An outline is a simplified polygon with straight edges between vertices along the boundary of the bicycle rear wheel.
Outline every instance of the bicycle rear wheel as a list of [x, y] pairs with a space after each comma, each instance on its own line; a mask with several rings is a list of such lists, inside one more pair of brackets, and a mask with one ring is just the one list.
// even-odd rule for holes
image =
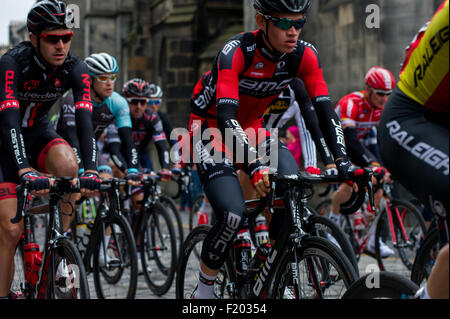
[[[112, 298], [117, 299], [131, 299], [135, 297], [137, 286], [138, 266], [137, 253], [135, 241], [131, 228], [127, 220], [123, 215], [114, 214], [105, 218], [96, 218], [92, 240], [94, 240], [93, 269], [95, 289], [98, 299]], [[110, 235], [105, 234], [110, 233]]]
[[150, 290], [159, 296], [165, 294], [170, 288], [172, 284], [176, 269], [177, 259], [177, 247], [176, 236], [172, 221], [165, 207], [156, 202], [152, 208], [147, 212], [140, 232], [140, 253], [143, 273]]
[[347, 257], [330, 242], [320, 237], [311, 236], [302, 238], [301, 248], [297, 252], [297, 267], [299, 279], [300, 295], [295, 295], [295, 287], [293, 281], [293, 276], [291, 254], [286, 252], [281, 260], [274, 278], [272, 294], [272, 298], [279, 299], [339, 299], [357, 278], [356, 274], [353, 267]]
[[378, 298], [401, 299], [409, 299], [414, 296], [419, 287], [411, 281], [401, 275], [390, 272], [382, 271], [375, 273], [370, 273], [362, 277], [353, 284], [342, 297], [342, 299], [374, 299]]
[[[47, 282], [46, 289], [46, 298], [53, 299], [89, 299], [90, 297], [88, 282], [83, 260], [82, 259], [74, 243], [66, 237], [61, 237], [57, 239], [56, 244], [52, 247], [47, 256], [46, 261], [43, 261], [43, 270], [47, 269], [47, 274], [43, 273], [42, 277], [46, 277]], [[45, 267], [45, 264], [49, 265], [50, 262], [53, 262], [55, 274], [50, 274], [52, 267]]]
[[[176, 280], [176, 299], [192, 299], [196, 289], [199, 278], [199, 262], [200, 260], [198, 252], [201, 252], [203, 242], [211, 228], [211, 225], [200, 225], [192, 230], [187, 237], [183, 245], [183, 249], [177, 269]], [[214, 286], [216, 299], [230, 299], [231, 297], [227, 288], [230, 282], [235, 282], [235, 276], [232, 275], [231, 268], [232, 270], [231, 262], [227, 259], [217, 277]]]
[[333, 241], [334, 239], [351, 263], [353, 267], [358, 278], [359, 278], [359, 271], [358, 262], [353, 248], [347, 236], [338, 225], [328, 218], [321, 216], [311, 216], [306, 225], [305, 230], [309, 232], [312, 236], [319, 236]]

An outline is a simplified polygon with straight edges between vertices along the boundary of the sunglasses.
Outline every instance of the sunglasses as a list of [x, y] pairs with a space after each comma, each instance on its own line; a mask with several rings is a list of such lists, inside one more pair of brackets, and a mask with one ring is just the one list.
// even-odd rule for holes
[[39, 37], [43, 39], [47, 42], [51, 44], [56, 44], [60, 42], [58, 41], [63, 41], [61, 42], [66, 43], [70, 42], [73, 37], [74, 33], [72, 32], [65, 34], [58, 35], [60, 34], [40, 34]]
[[156, 105], [160, 105], [161, 103], [161, 99], [157, 99], [159, 100], [148, 100], [148, 105], [151, 106]]
[[111, 75], [103, 75], [95, 76], [96, 79], [100, 82], [105, 83], [109, 80], [111, 80], [113, 82], [117, 79], [117, 75], [115, 74]]
[[277, 18], [267, 15], [263, 15], [264, 19], [272, 20], [275, 26], [282, 29], [286, 31], [289, 30], [293, 25], [296, 30], [302, 29], [304, 25], [306, 22], [306, 17], [301, 19], [295, 20], [294, 20], [287, 18]]
[[134, 98], [131, 98], [127, 99], [129, 103], [130, 103], [134, 105], [138, 105], [139, 104], [144, 105], [146, 106], [148, 102], [148, 99], [144, 99], [140, 98], [142, 99]]
[[380, 96], [389, 96], [392, 92], [390, 91], [385, 92], [387, 91], [385, 91], [373, 90], [374, 93]]

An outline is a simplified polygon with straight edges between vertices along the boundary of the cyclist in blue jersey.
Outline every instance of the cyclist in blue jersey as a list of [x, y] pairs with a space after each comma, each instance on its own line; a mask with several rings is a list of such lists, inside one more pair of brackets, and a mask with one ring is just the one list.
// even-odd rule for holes
[[[119, 68], [116, 59], [107, 53], [100, 53], [96, 54], [92, 54], [84, 60], [88, 66], [92, 82], [91, 91], [93, 99], [93, 110], [92, 121], [94, 129], [95, 139], [97, 141], [107, 126], [115, 122], [118, 128], [118, 133], [123, 146], [127, 167], [126, 178], [133, 181], [139, 181], [137, 166], [138, 162], [137, 152], [132, 139], [132, 124], [127, 100], [114, 91], [114, 85]], [[76, 132], [78, 128], [75, 124], [74, 118], [73, 96], [70, 91], [64, 98], [62, 103], [63, 107], [58, 121], [57, 128], [58, 133], [65, 137], [73, 149], [78, 161], [80, 170], [83, 171], [84, 167], [82, 160], [79, 156], [79, 144]], [[104, 179], [112, 178], [112, 171], [104, 157], [99, 153], [97, 165], [100, 177]]]

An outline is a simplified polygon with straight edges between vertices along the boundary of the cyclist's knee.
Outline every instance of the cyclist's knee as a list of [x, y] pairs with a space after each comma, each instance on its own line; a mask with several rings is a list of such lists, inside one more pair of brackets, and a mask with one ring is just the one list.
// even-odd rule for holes
[[78, 164], [72, 149], [66, 145], [61, 144], [54, 147], [50, 150], [48, 155], [45, 161], [45, 168], [49, 173], [59, 177], [64, 176], [77, 176], [78, 172]]
[[21, 222], [17, 224], [13, 224], [8, 220], [7, 222], [4, 218], [0, 224], [0, 241], [4, 245], [8, 246], [12, 248], [16, 247], [17, 244], [22, 234], [23, 230], [23, 223]]

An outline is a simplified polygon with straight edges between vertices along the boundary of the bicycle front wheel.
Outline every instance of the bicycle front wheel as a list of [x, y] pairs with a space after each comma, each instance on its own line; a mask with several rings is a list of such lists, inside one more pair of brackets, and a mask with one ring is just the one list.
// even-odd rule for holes
[[[353, 267], [348, 259], [341, 250], [337, 250], [329, 241], [319, 237], [312, 236], [302, 238], [301, 246], [297, 251], [297, 265], [291, 260], [292, 256], [288, 251], [284, 254], [277, 270], [273, 284], [272, 298], [279, 299], [339, 299], [357, 278], [356, 274]], [[299, 282], [294, 284], [293, 267], [295, 264]]]
[[[83, 260], [82, 259], [74, 243], [66, 237], [61, 237], [57, 239], [56, 244], [52, 247], [43, 263], [44, 270], [43, 275], [46, 279], [46, 294], [45, 298], [54, 299], [89, 299], [90, 297], [88, 282]], [[53, 263], [54, 274], [51, 274], [52, 268], [49, 263]], [[42, 290], [38, 288], [38, 293], [41, 294]], [[43, 296], [38, 295], [38, 299]], [[44, 273], [46, 269], [47, 274]]]
[[[195, 293], [199, 279], [199, 264], [200, 260], [199, 253], [202, 249], [203, 242], [212, 227], [209, 225], [200, 225], [192, 230], [187, 237], [184, 243], [177, 269], [176, 280], [176, 299], [192, 299]], [[236, 280], [232, 272], [232, 266], [231, 261], [227, 259], [217, 277], [214, 284], [214, 294], [217, 299], [231, 299], [230, 290], [228, 289], [228, 285], [231, 281], [235, 282]]]
[[428, 278], [434, 265], [438, 255], [440, 249], [439, 238], [439, 231], [437, 227], [433, 227], [430, 231], [425, 237], [417, 253], [416, 257], [414, 261], [413, 266], [411, 273], [411, 280], [418, 285], [422, 285]]
[[172, 220], [164, 206], [156, 202], [152, 208], [147, 211], [140, 234], [140, 252], [142, 268], [147, 284], [151, 291], [160, 296], [167, 292], [172, 284], [176, 269], [177, 257], [177, 247], [176, 236]]
[[394, 299], [409, 299], [414, 296], [419, 287], [411, 281], [404, 277], [398, 274], [390, 272], [381, 271], [381, 272], [370, 273], [362, 277], [353, 284], [342, 297], [342, 299], [375, 299], [379, 298]]
[[122, 215], [115, 214], [105, 218], [97, 218], [93, 234], [94, 245], [93, 264], [94, 283], [98, 299], [112, 298], [115, 299], [131, 299], [135, 297], [137, 286], [138, 266], [137, 253], [135, 241], [131, 228], [126, 218]]

